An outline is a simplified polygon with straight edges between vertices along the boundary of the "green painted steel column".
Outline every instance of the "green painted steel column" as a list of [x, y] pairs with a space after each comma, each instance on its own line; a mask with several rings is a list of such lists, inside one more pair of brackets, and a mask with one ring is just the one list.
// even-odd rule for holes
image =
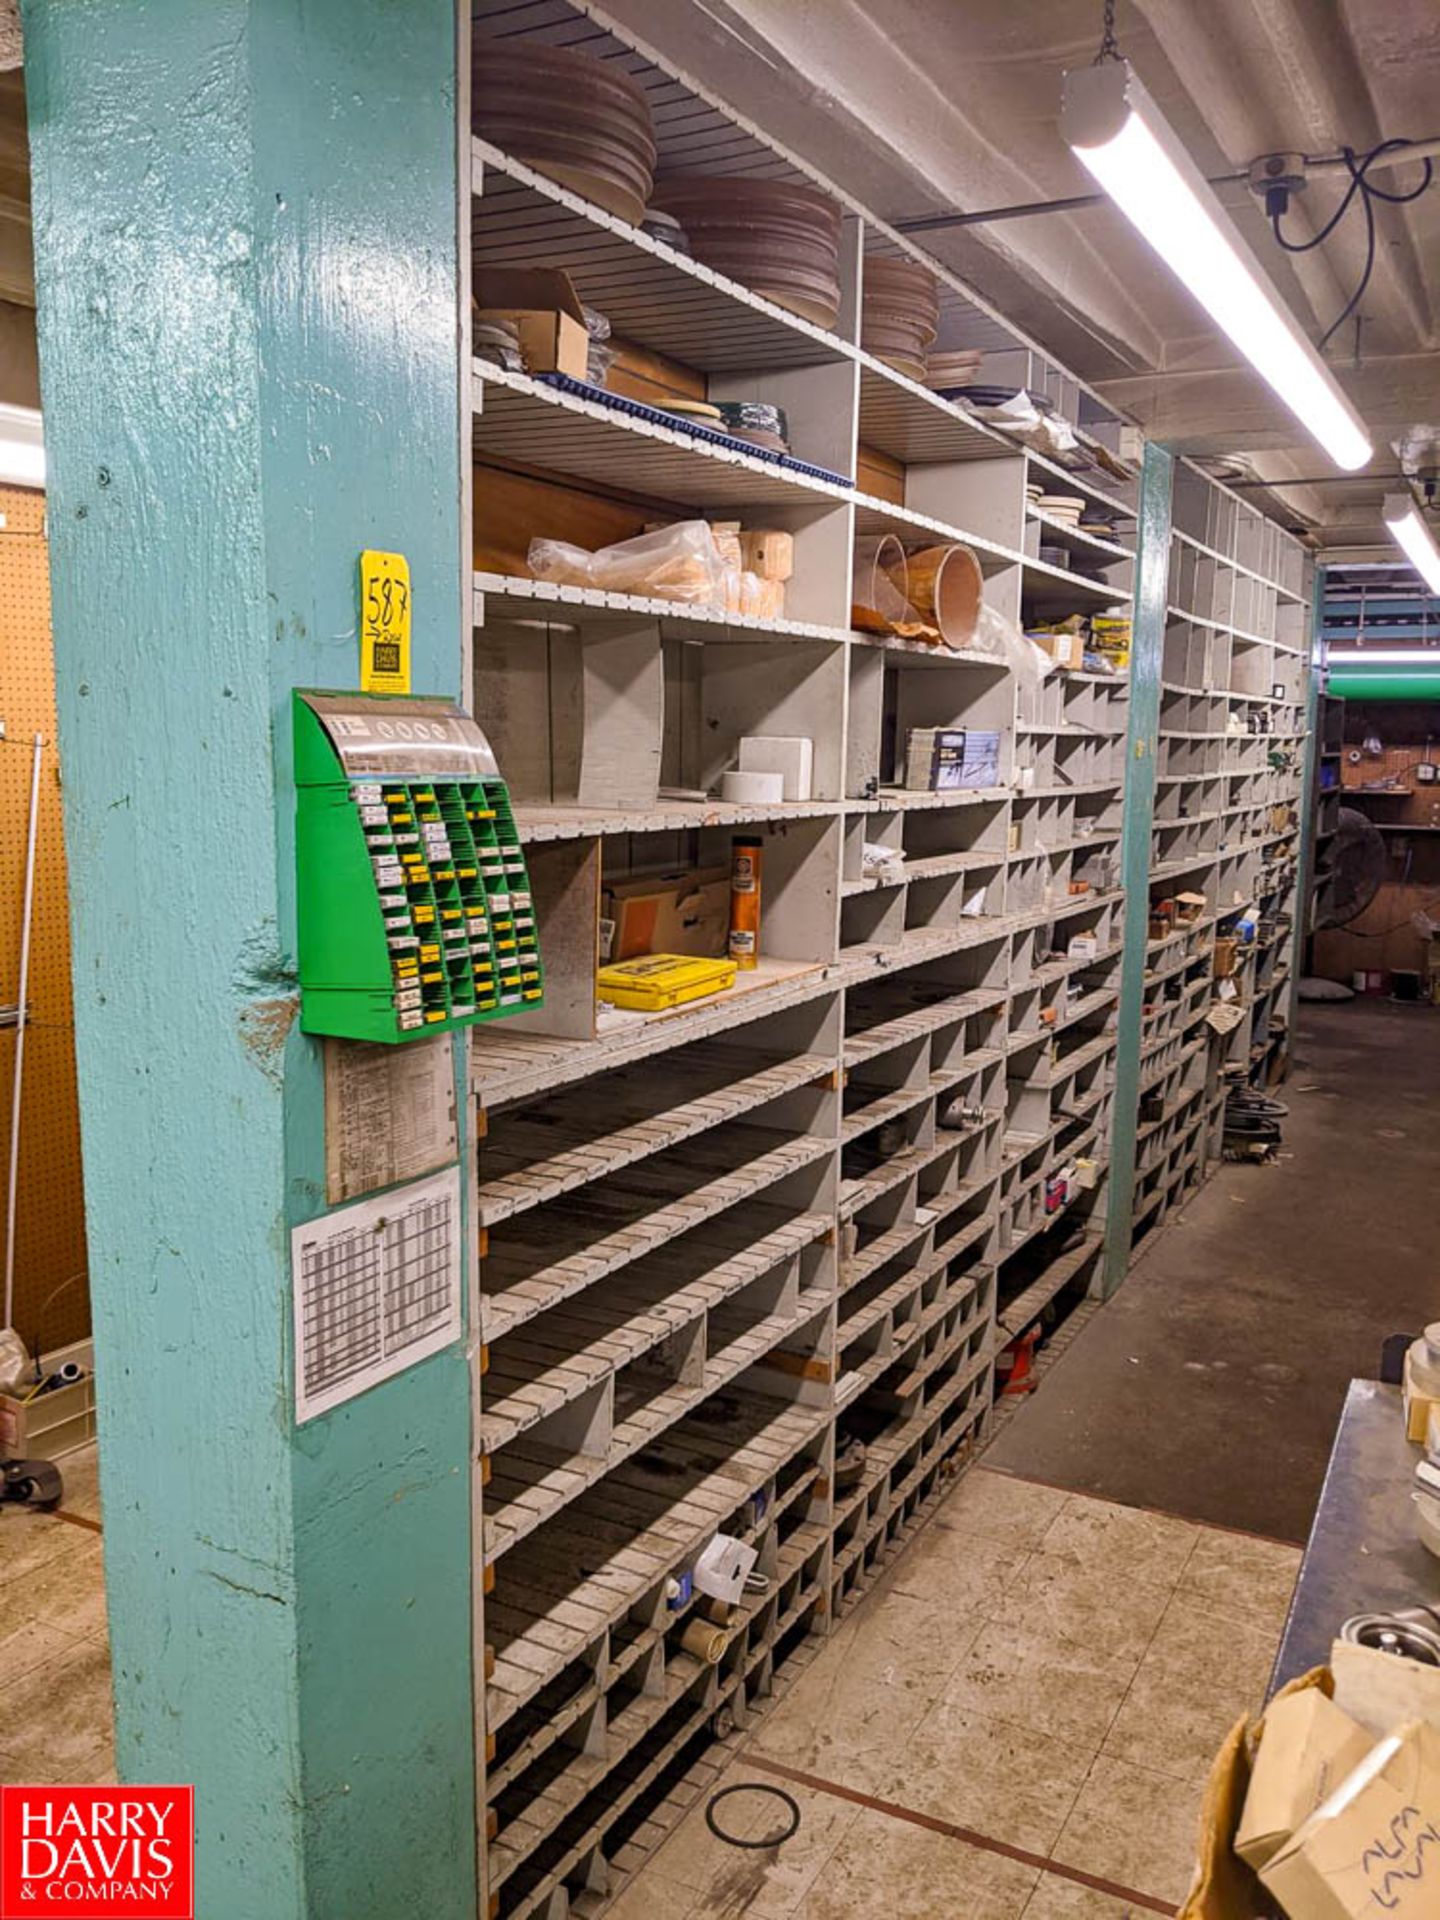
[[459, 692], [462, 631], [457, 263], [456, 16], [449, 0], [86, 0], [25, 0], [24, 21], [79, 1063], [101, 1417], [105, 1542], [122, 1778], [197, 1784], [198, 1910], [208, 1920], [358, 1920], [475, 1914], [469, 1368], [460, 1344], [299, 1429], [293, 1419], [289, 1228], [325, 1209], [320, 1047], [296, 1030], [289, 690], [357, 684], [356, 562], [366, 545], [404, 550], [413, 569], [416, 691]]
[[1130, 1260], [1140, 1068], [1141, 1020], [1149, 913], [1149, 887], [1170, 547], [1173, 458], [1162, 446], [1146, 445], [1139, 488], [1127, 746], [1121, 861], [1125, 893], [1122, 910], [1124, 944], [1117, 1039], [1111, 1158], [1102, 1285], [1107, 1298], [1123, 1280]]
[[1299, 988], [1307, 948], [1312, 908], [1311, 893], [1315, 861], [1315, 822], [1317, 767], [1320, 744], [1318, 736], [1319, 704], [1322, 677], [1320, 659], [1325, 567], [1315, 567], [1312, 582], [1311, 617], [1303, 666], [1304, 743], [1301, 784], [1299, 853], [1297, 863], [1295, 908], [1290, 945], [1291, 976], [1288, 1043], [1286, 1057], [1287, 1068], [1292, 1061], [1300, 1007]]

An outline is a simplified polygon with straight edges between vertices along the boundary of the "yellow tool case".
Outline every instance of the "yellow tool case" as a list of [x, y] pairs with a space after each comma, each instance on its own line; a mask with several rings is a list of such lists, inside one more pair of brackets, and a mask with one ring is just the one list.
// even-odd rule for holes
[[732, 960], [651, 953], [600, 968], [597, 979], [600, 997], [614, 1006], [628, 1010], [659, 1011], [720, 992], [733, 984], [737, 969]]

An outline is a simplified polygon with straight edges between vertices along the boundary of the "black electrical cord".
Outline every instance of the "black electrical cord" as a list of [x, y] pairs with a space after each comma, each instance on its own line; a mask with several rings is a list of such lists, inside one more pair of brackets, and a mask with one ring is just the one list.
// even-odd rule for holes
[[1397, 137], [1380, 143], [1361, 157], [1349, 146], [1342, 150], [1351, 181], [1337, 209], [1318, 232], [1305, 242], [1288, 241], [1279, 229], [1284, 207], [1274, 204], [1270, 210], [1272, 231], [1277, 242], [1288, 253], [1299, 254], [1314, 250], [1333, 233], [1359, 193], [1366, 220], [1366, 259], [1360, 280], [1350, 300], [1317, 343], [1323, 349], [1357, 307], [1369, 285], [1374, 266], [1377, 241], [1375, 199], [1399, 205], [1416, 200], [1432, 183], [1435, 171], [1430, 157], [1423, 161], [1423, 175], [1418, 185], [1409, 191], [1393, 191], [1380, 187], [1368, 178], [1368, 170], [1382, 155], [1413, 143]]

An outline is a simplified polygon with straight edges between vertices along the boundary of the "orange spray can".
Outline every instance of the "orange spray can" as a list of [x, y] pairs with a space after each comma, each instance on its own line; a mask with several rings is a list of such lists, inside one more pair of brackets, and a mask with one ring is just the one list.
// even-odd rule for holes
[[728, 944], [729, 957], [741, 969], [752, 969], [757, 965], [760, 933], [763, 844], [758, 836], [737, 836], [732, 841], [730, 920]]

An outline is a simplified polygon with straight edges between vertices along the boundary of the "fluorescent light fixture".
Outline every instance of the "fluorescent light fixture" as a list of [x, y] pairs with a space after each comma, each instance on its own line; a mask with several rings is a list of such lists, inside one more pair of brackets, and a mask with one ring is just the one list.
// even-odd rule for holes
[[1326, 665], [1342, 664], [1353, 667], [1357, 666], [1428, 665], [1440, 667], [1440, 646], [1432, 648], [1337, 648], [1331, 645], [1326, 652]]
[[0, 403], [0, 483], [42, 489], [46, 482], [46, 464], [40, 412], [36, 409]]
[[1065, 74], [1061, 126], [1064, 137], [1098, 182], [1334, 462], [1349, 472], [1365, 466], [1374, 451], [1365, 426], [1322, 359], [1286, 309], [1263, 268], [1127, 63], [1111, 61]]
[[1383, 506], [1383, 518], [1393, 538], [1422, 577], [1431, 593], [1440, 594], [1440, 550], [1431, 529], [1422, 517], [1418, 505], [1410, 495], [1402, 493], [1386, 495]]

